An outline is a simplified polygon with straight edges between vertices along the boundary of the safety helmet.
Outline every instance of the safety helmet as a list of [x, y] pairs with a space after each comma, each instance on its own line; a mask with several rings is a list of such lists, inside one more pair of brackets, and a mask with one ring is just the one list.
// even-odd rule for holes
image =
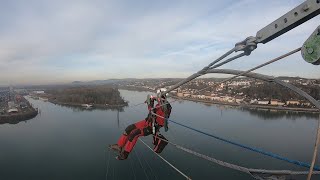
[[161, 95], [164, 96], [165, 99], [167, 95], [168, 97], [168, 93], [162, 94], [162, 93], [167, 91], [167, 89], [165, 88], [161, 88], [157, 90], [157, 96], [160, 97]]

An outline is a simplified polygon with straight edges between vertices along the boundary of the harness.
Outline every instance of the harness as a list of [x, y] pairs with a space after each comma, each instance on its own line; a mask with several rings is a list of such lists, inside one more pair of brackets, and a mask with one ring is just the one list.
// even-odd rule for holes
[[[146, 120], [148, 123], [148, 125], [152, 127], [152, 130], [153, 134], [156, 134], [162, 126], [159, 125], [156, 120], [157, 116], [155, 115], [160, 108], [163, 113], [164, 113], [163, 118], [164, 116], [164, 123], [165, 131], [169, 130], [168, 129], [168, 119], [170, 116], [172, 107], [169, 102], [165, 99], [161, 98], [158, 98], [158, 103], [159, 107], [153, 108], [151, 113], [150, 111], [146, 119]], [[152, 102], [152, 108], [154, 104]]]

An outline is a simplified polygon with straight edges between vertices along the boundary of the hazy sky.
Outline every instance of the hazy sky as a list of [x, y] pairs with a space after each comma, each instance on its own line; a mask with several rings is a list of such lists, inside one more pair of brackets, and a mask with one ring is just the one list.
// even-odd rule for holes
[[[302, 0], [271, 0], [267, 1], [255, 0], [244, 0], [170, 1], [162, 0], [158, 1], [142, 0], [113, 1], [99, 0], [76, 1], [68, 0], [37, 0], [2, 0], [0, 8], [0, 85], [28, 83], [43, 84], [101, 79], [120, 78], [186, 77], [211, 62], [215, 58], [234, 47], [234, 44], [250, 36], [254, 36], [258, 30], [276, 19], [302, 2]], [[303, 43], [319, 24], [319, 16], [265, 45], [260, 44], [250, 57], [242, 58], [223, 67], [245, 70], [302, 45]], [[307, 63], [301, 58], [302, 54], [298, 53], [288, 58], [256, 72], [277, 76], [282, 75], [320, 78], [320, 72], [319, 67]]]

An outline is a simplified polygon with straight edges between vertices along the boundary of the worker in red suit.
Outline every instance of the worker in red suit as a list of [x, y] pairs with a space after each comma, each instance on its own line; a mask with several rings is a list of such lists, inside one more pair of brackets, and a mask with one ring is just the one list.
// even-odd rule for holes
[[[145, 103], [147, 103], [149, 113], [148, 114], [147, 118], [130, 125], [126, 128], [124, 132], [119, 139], [117, 144], [110, 145], [110, 148], [120, 153], [115, 159], [121, 160], [125, 160], [133, 149], [137, 141], [140, 136], [146, 136], [157, 133], [161, 127], [164, 127], [166, 132], [168, 129], [168, 124], [167, 120], [170, 115], [172, 107], [166, 99], [166, 95], [161, 95], [160, 93], [160, 97], [157, 98], [150, 95], [147, 96]], [[154, 101], [157, 101], [157, 104], [154, 108]]]

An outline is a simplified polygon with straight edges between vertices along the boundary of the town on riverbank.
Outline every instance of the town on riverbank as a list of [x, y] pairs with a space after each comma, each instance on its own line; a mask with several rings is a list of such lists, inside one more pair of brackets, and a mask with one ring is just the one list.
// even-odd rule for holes
[[23, 121], [34, 118], [38, 113], [38, 109], [33, 107], [23, 96], [23, 95], [13, 90], [13, 88], [4, 88], [0, 90], [0, 124], [10, 123], [11, 124], [15, 124], [21, 121]]
[[[249, 108], [274, 109], [291, 111], [320, 112], [311, 103], [289, 90], [272, 83], [265, 82], [249, 78], [238, 78], [227, 82], [219, 83], [225, 79], [209, 78], [203, 78], [201, 79], [197, 79], [187, 84], [180, 87], [170, 93], [171, 97], [175, 98], [206, 103], [239, 106]], [[122, 88], [129, 90], [152, 91], [152, 92], [161, 87], [169, 88], [174, 84], [180, 81], [180, 79], [141, 79], [139, 80], [135, 80], [120, 82], [117, 85]], [[309, 79], [290, 77], [281, 77], [282, 81], [295, 85], [309, 94], [317, 100], [320, 100], [320, 79]]]
[[[220, 83], [225, 78], [201, 78], [184, 85], [173, 91], [169, 94], [173, 98], [177, 98], [186, 100], [212, 104], [228, 105], [254, 109], [267, 109], [293, 111], [314, 112], [320, 112], [311, 103], [289, 90], [272, 83], [265, 82], [249, 78], [237, 78], [227, 82]], [[55, 104], [70, 106], [75, 106], [85, 108], [116, 108], [128, 106], [128, 102], [122, 98], [118, 89], [155, 92], [158, 88], [169, 88], [181, 80], [178, 78], [163, 78], [159, 79], [122, 79], [102, 80], [90, 81], [86, 82], [76, 81], [69, 84], [60, 85], [32, 86], [25, 88], [18, 88], [17, 92], [26, 94], [30, 94], [33, 98], [51, 102]], [[320, 100], [320, 79], [308, 79], [296, 77], [279, 77], [283, 81], [292, 84], [296, 86], [309, 94], [318, 101]]]

